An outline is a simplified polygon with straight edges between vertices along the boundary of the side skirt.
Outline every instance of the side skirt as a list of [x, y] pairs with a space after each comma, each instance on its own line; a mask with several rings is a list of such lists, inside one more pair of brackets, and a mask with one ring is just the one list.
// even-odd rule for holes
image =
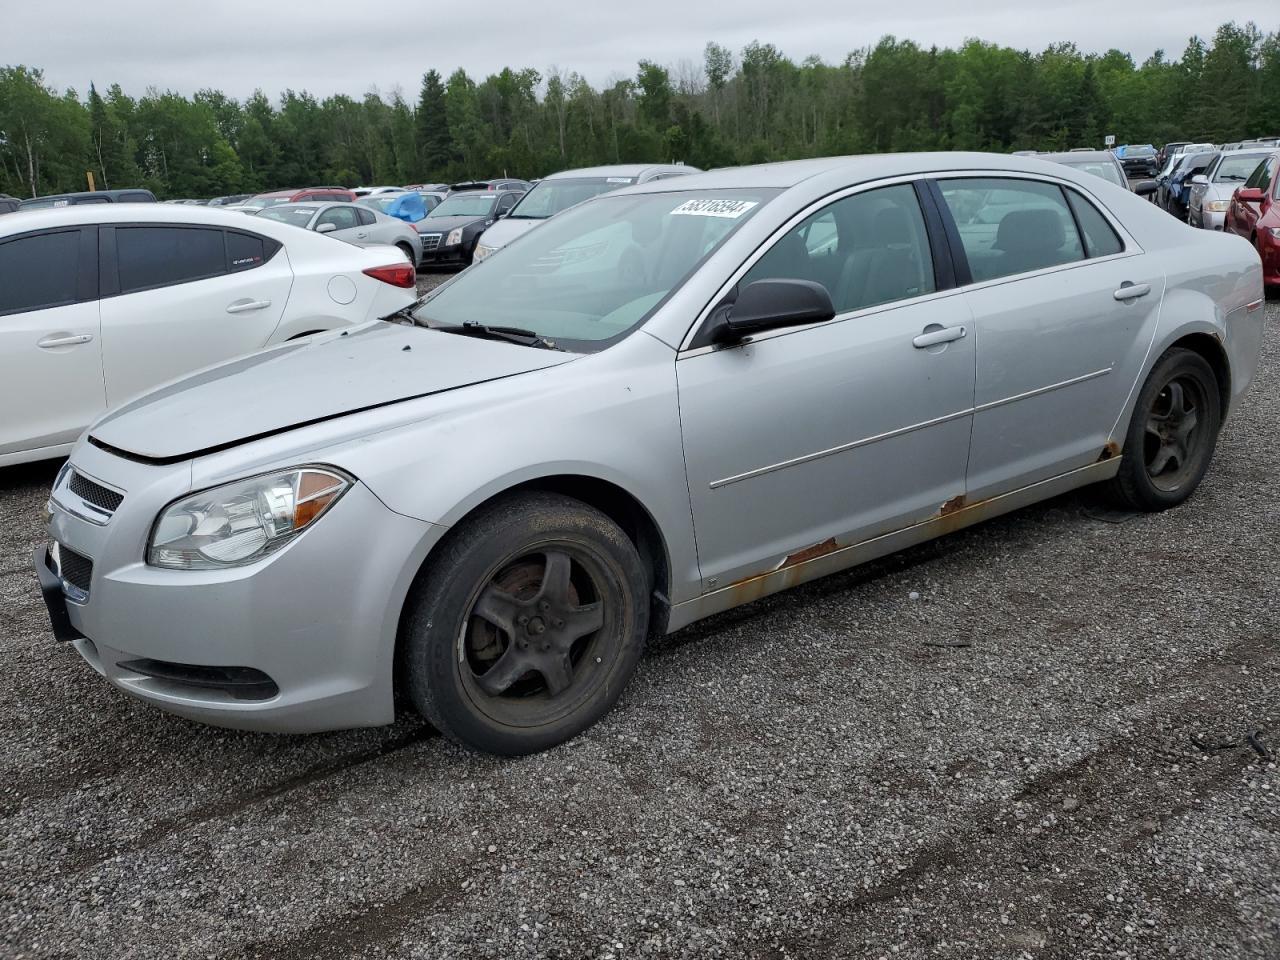
[[834, 540], [792, 554], [778, 568], [745, 578], [709, 593], [673, 606], [667, 628], [668, 634], [696, 621], [787, 589], [882, 557], [1064, 493], [1114, 477], [1119, 472], [1121, 457], [1113, 456], [1081, 468], [986, 500], [970, 503], [959, 497], [944, 504], [938, 515], [899, 530], [867, 540], [843, 545]]

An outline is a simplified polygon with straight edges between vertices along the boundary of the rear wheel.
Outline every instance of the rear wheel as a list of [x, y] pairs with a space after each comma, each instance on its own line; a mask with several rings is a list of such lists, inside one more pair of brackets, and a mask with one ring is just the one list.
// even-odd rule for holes
[[510, 756], [541, 751], [576, 736], [609, 711], [631, 676], [641, 655], [648, 622], [648, 578], [633, 544], [610, 518], [583, 503], [555, 494], [539, 493], [500, 501], [455, 529], [416, 587], [401, 632], [403, 676], [412, 703], [440, 732], [472, 748]]
[[1221, 402], [1217, 378], [1208, 362], [1196, 352], [1178, 347], [1167, 352], [1155, 365], [1140, 393], [1126, 438], [1120, 472], [1112, 481], [1112, 491], [1123, 504], [1144, 511], [1160, 511], [1184, 502], [1199, 485], [1211, 462], [1221, 422]]

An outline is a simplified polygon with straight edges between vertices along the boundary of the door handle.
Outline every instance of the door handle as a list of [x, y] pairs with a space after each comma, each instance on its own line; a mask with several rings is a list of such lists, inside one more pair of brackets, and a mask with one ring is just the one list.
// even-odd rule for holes
[[356, 235], [357, 239], [366, 239], [368, 236], [367, 232], [358, 232]]
[[1118, 301], [1126, 301], [1142, 297], [1150, 293], [1151, 288], [1149, 284], [1145, 283], [1141, 283], [1135, 284], [1126, 280], [1113, 294], [1114, 299]]
[[258, 301], [241, 301], [233, 303], [226, 308], [226, 312], [230, 314], [237, 314], [250, 312], [267, 308], [271, 306], [271, 300], [260, 300]]
[[926, 331], [916, 336], [913, 340], [913, 346], [919, 349], [923, 349], [961, 339], [968, 335], [965, 326], [956, 326]]
[[37, 342], [37, 346], [45, 349], [82, 344], [92, 341], [93, 336], [88, 334], [74, 335], [49, 336], [42, 339]]

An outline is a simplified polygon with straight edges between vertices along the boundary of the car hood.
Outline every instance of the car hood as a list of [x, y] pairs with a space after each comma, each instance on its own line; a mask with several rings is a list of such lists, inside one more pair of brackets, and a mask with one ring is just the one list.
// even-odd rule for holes
[[89, 442], [146, 462], [174, 463], [274, 434], [370, 409], [546, 368], [575, 359], [577, 355], [381, 322], [346, 331], [320, 335], [214, 366], [146, 393], [105, 416], [89, 429]]
[[499, 249], [543, 223], [543, 219], [532, 219], [506, 218], [498, 221], [488, 228], [481, 236], [480, 242], [494, 249]]
[[1243, 182], [1227, 181], [1209, 183], [1207, 187], [1199, 187], [1204, 193], [1203, 200], [1229, 200], [1234, 194], [1236, 189], [1243, 185]]
[[466, 227], [472, 224], [486, 222], [489, 218], [485, 216], [455, 216], [451, 217], [440, 217], [436, 218], [428, 217], [414, 224], [421, 232], [439, 232], [445, 234], [454, 229], [461, 227]]

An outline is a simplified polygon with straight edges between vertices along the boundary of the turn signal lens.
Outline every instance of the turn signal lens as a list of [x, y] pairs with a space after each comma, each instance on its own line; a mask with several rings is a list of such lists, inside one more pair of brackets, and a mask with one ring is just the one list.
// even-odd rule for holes
[[414, 288], [416, 281], [416, 271], [413, 264], [403, 263], [364, 269], [364, 274], [385, 283], [402, 288]]

